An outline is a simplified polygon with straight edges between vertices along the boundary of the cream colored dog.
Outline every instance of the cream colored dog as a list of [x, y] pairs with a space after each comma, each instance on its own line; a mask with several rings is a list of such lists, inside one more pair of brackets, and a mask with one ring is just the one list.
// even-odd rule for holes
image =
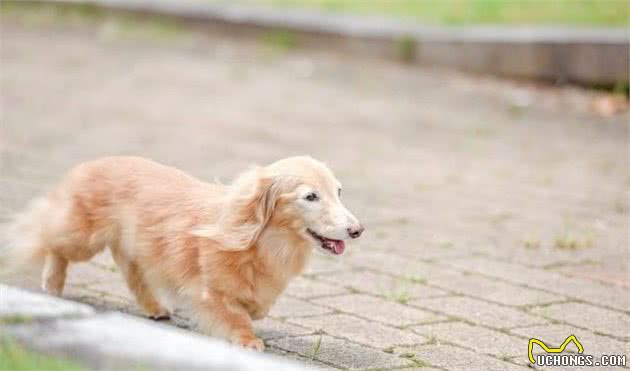
[[62, 294], [68, 263], [88, 260], [108, 246], [138, 303], [148, 316], [155, 318], [168, 316], [168, 312], [155, 295], [155, 291], [165, 291], [186, 297], [196, 310], [201, 329], [248, 348], [263, 349], [263, 343], [253, 333], [251, 321], [265, 316], [290, 279], [300, 273], [314, 246], [335, 256], [344, 253], [346, 239], [359, 237], [364, 229], [357, 220], [342, 204], [340, 199], [341, 185], [326, 165], [309, 157], [294, 157], [281, 160], [265, 167], [257, 167], [243, 173], [229, 186], [205, 183], [177, 169], [137, 157], [109, 157], [81, 164], [70, 171], [60, 185], [44, 198], [36, 200], [5, 231], [8, 240], [0, 254], [0, 267], [6, 270], [43, 264], [42, 283], [44, 289], [54, 295]]

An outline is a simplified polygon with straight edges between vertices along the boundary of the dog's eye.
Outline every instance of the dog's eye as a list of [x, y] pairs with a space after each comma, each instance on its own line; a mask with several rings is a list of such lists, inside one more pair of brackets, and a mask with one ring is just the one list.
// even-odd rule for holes
[[312, 201], [316, 201], [319, 198], [316, 193], [312, 192], [305, 196], [305, 199], [312, 202]]
[[341, 197], [341, 188], [339, 188], [338, 191], [338, 196]]

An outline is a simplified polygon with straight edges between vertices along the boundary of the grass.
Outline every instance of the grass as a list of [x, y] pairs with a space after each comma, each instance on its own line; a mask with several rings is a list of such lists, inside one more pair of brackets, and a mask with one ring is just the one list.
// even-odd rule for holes
[[593, 238], [590, 233], [586, 233], [580, 236], [573, 233], [566, 232], [559, 235], [555, 238], [554, 246], [559, 249], [566, 250], [574, 250], [592, 247], [594, 244]]
[[432, 335], [427, 336], [427, 340], [426, 344], [434, 345], [437, 344], [439, 339], [438, 338], [436, 335], [430, 334]]
[[625, 200], [620, 198], [621, 199], [617, 199], [614, 203], [614, 209], [616, 213], [622, 214], [626, 213], [628, 211], [626, 205]]
[[454, 245], [454, 243], [452, 241], [444, 239], [441, 239], [437, 241], [437, 245], [441, 248], [448, 249], [453, 247]]
[[[587, 26], [626, 26], [629, 20], [630, 6], [627, 0], [239, 0], [240, 3], [281, 7], [307, 8], [336, 13], [347, 13], [388, 16], [411, 19], [419, 22], [428, 23], [454, 25], [483, 24], [557, 24]], [[217, 2], [226, 0], [206, 0]]]
[[102, 9], [90, 4], [79, 4], [67, 6], [52, 4], [44, 4], [10, 1], [12, 2], [0, 2], [0, 9], [4, 15], [10, 15], [28, 26], [43, 26], [61, 24], [75, 26], [96, 25], [98, 29], [98, 36], [108, 38], [154, 40], [170, 40], [182, 36], [183, 28], [179, 23], [167, 17], [151, 16], [141, 17]]
[[409, 360], [413, 362], [413, 366], [419, 368], [426, 367], [430, 367], [431, 365], [423, 360], [418, 358], [414, 356], [413, 358], [409, 358], [411, 359]]
[[513, 215], [509, 212], [507, 212], [503, 211], [505, 212], [499, 212], [491, 213], [488, 218], [491, 224], [495, 226], [499, 226], [503, 224], [505, 222], [513, 218]]
[[314, 360], [318, 354], [321, 346], [322, 340], [322, 335], [320, 335], [316, 342], [314, 344], [311, 354], [311, 360]]
[[14, 342], [7, 339], [0, 339], [0, 370], [23, 371], [27, 370], [66, 371], [78, 371], [85, 369], [77, 364], [62, 358], [44, 355], [36, 353], [25, 348]]
[[407, 291], [403, 289], [404, 290], [395, 290], [390, 293], [390, 294], [386, 296], [391, 300], [393, 300], [401, 304], [407, 304], [411, 298], [411, 294]]
[[416, 57], [417, 51], [416, 40], [411, 36], [406, 36], [396, 41], [396, 54], [400, 60], [406, 63], [410, 63], [414, 61]]
[[0, 324], [19, 324], [28, 323], [32, 322], [32, 318], [33, 317], [16, 314], [17, 315], [6, 316], [2, 318], [0, 318]]
[[528, 249], [536, 249], [540, 248], [541, 244], [540, 240], [537, 238], [531, 237], [527, 237], [523, 242], [524, 247]]
[[409, 292], [409, 283], [418, 281], [404, 280], [397, 280], [394, 287], [390, 288], [384, 295], [390, 300], [396, 301], [401, 304], [407, 304], [411, 300], [412, 296], [411, 292]]
[[393, 354], [395, 350], [396, 349], [392, 346], [393, 347], [388, 347], [384, 349], [383, 348], [383, 352], [391, 354]]
[[263, 35], [262, 41], [266, 44], [274, 48], [282, 50], [290, 50], [296, 48], [298, 45], [297, 36], [293, 33], [289, 31], [281, 30], [274, 30], [270, 31]]
[[379, 230], [374, 232], [374, 236], [379, 239], [384, 239], [388, 237], [390, 235], [385, 231], [383, 231]]
[[413, 275], [415, 276], [411, 276], [407, 277], [409, 281], [414, 283], [421, 284], [425, 284], [427, 283], [427, 279], [421, 276]]

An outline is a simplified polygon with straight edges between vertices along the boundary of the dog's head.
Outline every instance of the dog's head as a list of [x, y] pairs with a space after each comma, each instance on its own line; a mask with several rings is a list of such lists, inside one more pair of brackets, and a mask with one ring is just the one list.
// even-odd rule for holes
[[345, 249], [345, 240], [359, 237], [364, 229], [357, 219], [341, 202], [341, 184], [325, 164], [306, 156], [300, 156], [283, 159], [264, 167], [254, 168], [238, 177], [230, 187], [220, 220], [212, 229], [211, 237], [219, 242], [227, 250], [243, 250], [252, 246], [266, 229], [278, 231], [285, 230], [310, 245], [336, 255], [342, 254]]
[[286, 225], [314, 245], [329, 253], [337, 255], [342, 254], [345, 249], [345, 240], [352, 238], [357, 238], [363, 233], [363, 228], [357, 219], [343, 204], [341, 200], [342, 186], [330, 169], [324, 164], [309, 157], [291, 157], [274, 163], [265, 168], [268, 174], [274, 179], [274, 183], [281, 189], [271, 221], [272, 225]]

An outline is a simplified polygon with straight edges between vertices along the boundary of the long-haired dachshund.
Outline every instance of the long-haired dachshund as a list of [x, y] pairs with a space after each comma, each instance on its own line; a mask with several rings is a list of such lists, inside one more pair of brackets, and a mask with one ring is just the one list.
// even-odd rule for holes
[[314, 247], [334, 255], [343, 254], [345, 247], [344, 240], [360, 237], [364, 228], [341, 203], [341, 184], [326, 165], [309, 157], [288, 157], [264, 167], [255, 167], [239, 175], [230, 186], [205, 183], [177, 169], [138, 157], [108, 157], [78, 165], [67, 174], [59, 186], [45, 197], [36, 200], [8, 226], [4, 233], [7, 240], [0, 248], [0, 266], [5, 271], [28, 267], [43, 267], [42, 287], [51, 294], [58, 295], [62, 293], [69, 263], [87, 261], [107, 246], [141, 307], [149, 317], [165, 317], [170, 315], [155, 293], [164, 291], [176, 294], [188, 300], [194, 307], [202, 330], [248, 348], [263, 350], [263, 342], [253, 333], [252, 320], [263, 318], [291, 278], [300, 273]]

